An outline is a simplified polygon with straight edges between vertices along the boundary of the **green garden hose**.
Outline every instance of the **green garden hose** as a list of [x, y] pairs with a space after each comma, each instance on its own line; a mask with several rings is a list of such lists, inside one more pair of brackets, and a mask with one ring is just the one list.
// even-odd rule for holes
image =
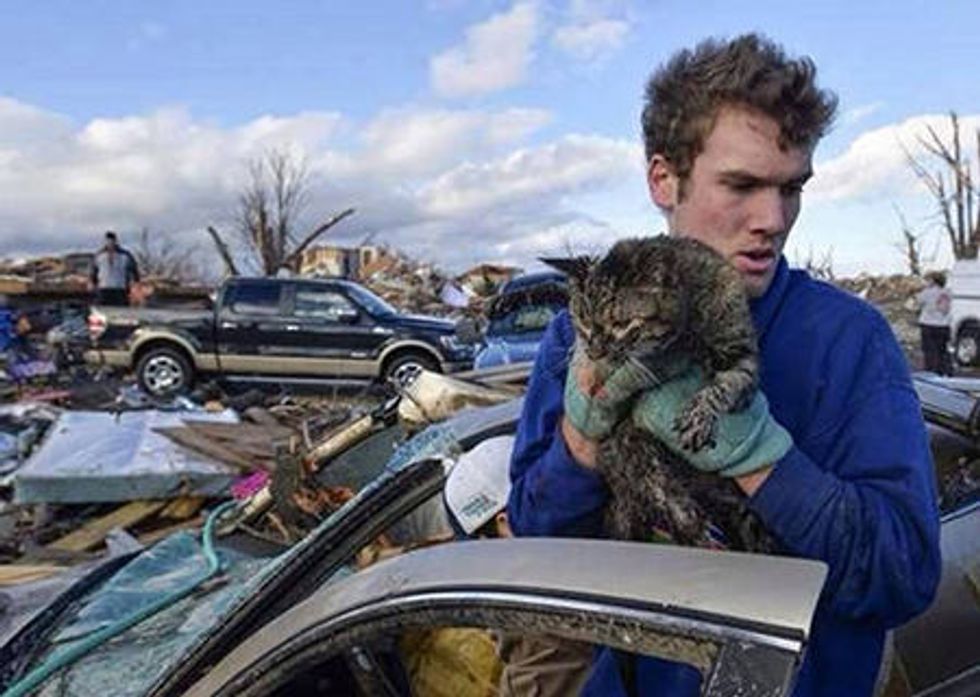
[[21, 679], [4, 692], [2, 697], [23, 697], [39, 687], [42, 683], [59, 670], [68, 666], [90, 651], [189, 595], [203, 583], [220, 571], [222, 565], [213, 545], [213, 530], [215, 522], [223, 513], [237, 505], [236, 501], [228, 501], [216, 508], [207, 518], [202, 535], [202, 550], [209, 567], [201, 577], [151, 604], [94, 632], [74, 646], [44, 662]]

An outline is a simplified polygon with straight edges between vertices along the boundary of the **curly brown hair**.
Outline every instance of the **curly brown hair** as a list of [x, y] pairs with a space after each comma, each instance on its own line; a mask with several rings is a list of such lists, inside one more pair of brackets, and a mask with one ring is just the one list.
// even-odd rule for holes
[[683, 50], [675, 54], [652, 75], [646, 87], [642, 123], [647, 162], [657, 153], [667, 158], [682, 182], [687, 178], [722, 106], [739, 106], [757, 110], [778, 121], [781, 128], [780, 146], [813, 146], [830, 129], [837, 107], [837, 97], [832, 92], [820, 89], [815, 85], [816, 67], [808, 57], [790, 59], [778, 44], [759, 34], [751, 33], [729, 40], [709, 39], [701, 42], [693, 50]]

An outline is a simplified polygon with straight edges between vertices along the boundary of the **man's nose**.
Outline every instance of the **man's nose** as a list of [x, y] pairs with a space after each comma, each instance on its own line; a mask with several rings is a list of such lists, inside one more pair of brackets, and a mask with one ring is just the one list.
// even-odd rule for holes
[[752, 201], [751, 220], [751, 228], [753, 232], [770, 236], [779, 235], [786, 232], [788, 216], [786, 208], [786, 202], [779, 189], [775, 187], [768, 187], [757, 191]]

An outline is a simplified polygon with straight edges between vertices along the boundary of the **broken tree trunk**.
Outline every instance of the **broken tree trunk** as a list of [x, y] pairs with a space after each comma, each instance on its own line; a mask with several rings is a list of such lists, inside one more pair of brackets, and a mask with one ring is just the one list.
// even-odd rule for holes
[[351, 215], [355, 212], [355, 208], [349, 208], [337, 214], [320, 225], [307, 235], [283, 261], [282, 263], [295, 271], [298, 267], [301, 257], [306, 248], [320, 236], [345, 218]]
[[225, 265], [227, 271], [229, 275], [234, 276], [240, 275], [232, 257], [229, 249], [227, 245], [216, 229], [212, 226], [208, 226], [206, 229], [213, 241]]

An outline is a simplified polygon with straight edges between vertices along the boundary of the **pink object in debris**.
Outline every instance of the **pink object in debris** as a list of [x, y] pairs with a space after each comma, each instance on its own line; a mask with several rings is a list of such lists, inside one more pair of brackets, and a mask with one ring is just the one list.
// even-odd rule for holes
[[263, 471], [259, 471], [235, 481], [231, 487], [231, 493], [234, 498], [239, 500], [246, 499], [257, 493], [266, 486], [270, 479], [269, 473]]

